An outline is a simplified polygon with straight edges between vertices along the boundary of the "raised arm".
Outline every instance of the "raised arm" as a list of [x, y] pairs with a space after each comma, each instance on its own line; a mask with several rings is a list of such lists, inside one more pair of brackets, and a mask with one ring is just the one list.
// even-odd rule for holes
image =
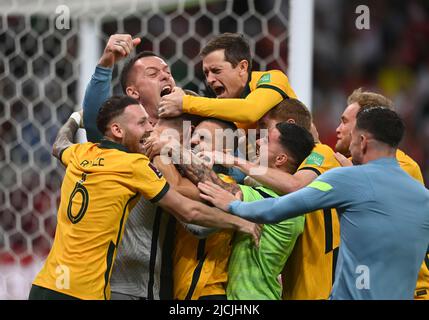
[[131, 35], [121, 34], [117, 34], [110, 37], [93, 75], [86, 89], [83, 103], [84, 115], [84, 123], [88, 141], [95, 142], [99, 142], [103, 136], [98, 130], [96, 126], [96, 120], [98, 112], [104, 102], [109, 98], [110, 94], [111, 83], [113, 68], [114, 64], [123, 58], [129, 55], [134, 46], [141, 42], [139, 38], [133, 40]]
[[104, 102], [110, 97], [110, 86], [112, 75], [112, 69], [99, 66], [97, 66], [86, 89], [83, 103], [84, 117], [83, 115], [84, 125], [88, 141], [93, 142], [99, 142], [103, 136], [101, 132], [97, 129], [96, 120], [99, 110]]
[[52, 151], [52, 155], [61, 160], [61, 155], [62, 151], [68, 147], [73, 144], [74, 137], [79, 127], [81, 117], [81, 113], [74, 112], [71, 116], [60, 129], [54, 142]]

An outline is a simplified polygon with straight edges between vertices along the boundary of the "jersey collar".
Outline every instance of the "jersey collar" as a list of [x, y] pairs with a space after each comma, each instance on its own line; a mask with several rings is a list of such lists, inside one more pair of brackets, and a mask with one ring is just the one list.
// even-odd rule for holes
[[400, 165], [395, 157], [382, 157], [374, 160], [372, 160], [367, 162], [367, 164], [369, 163], [383, 165]]
[[250, 73], [245, 87], [240, 97], [241, 98], [243, 99], [247, 97], [247, 95], [249, 95], [251, 91], [250, 86], [251, 77], [251, 73]]
[[125, 152], [129, 153], [129, 150], [123, 145], [106, 139], [102, 139], [100, 142], [99, 146], [100, 148], [111, 149], [116, 149]]

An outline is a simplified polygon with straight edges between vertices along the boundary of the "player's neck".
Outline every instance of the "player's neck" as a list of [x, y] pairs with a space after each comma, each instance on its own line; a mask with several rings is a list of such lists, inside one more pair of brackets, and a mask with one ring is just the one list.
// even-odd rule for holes
[[143, 104], [147, 113], [148, 113], [148, 119], [151, 124], [154, 125], [157, 123], [158, 119], [158, 110], [157, 106], [152, 106], [147, 104]]
[[247, 74], [243, 74], [240, 78], [241, 86], [240, 94], [235, 98], [240, 98], [245, 92], [247, 86], [251, 79], [250, 78], [250, 73], [245, 73]]
[[385, 147], [383, 148], [375, 149], [375, 148], [370, 150], [364, 155], [363, 160], [364, 165], [365, 163], [383, 158], [396, 158], [396, 148]]
[[105, 135], [104, 138], [104, 140], [106, 140], [114, 143], [123, 145], [122, 143], [122, 139]]
[[244, 89], [250, 81], [251, 79], [251, 75], [250, 73], [246, 73], [241, 76], [241, 82], [243, 87], [243, 91]]
[[268, 167], [283, 171], [284, 172], [291, 174], [294, 174], [296, 171], [297, 167], [294, 165], [288, 162], [284, 163], [286, 164], [278, 165], [268, 166]]

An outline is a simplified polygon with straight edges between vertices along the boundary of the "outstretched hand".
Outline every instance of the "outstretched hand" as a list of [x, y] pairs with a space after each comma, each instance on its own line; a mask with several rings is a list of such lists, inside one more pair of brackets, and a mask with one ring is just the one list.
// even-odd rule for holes
[[[157, 132], [159, 131], [152, 131], [150, 135], [146, 140], [143, 147], [145, 151], [145, 155], [152, 159], [158, 155], [169, 158], [170, 154], [179, 151], [181, 146], [179, 141], [174, 138], [174, 136], [169, 135], [162, 133]], [[174, 156], [176, 154], [171, 154]], [[173, 161], [175, 159], [173, 156]]]
[[241, 190], [234, 195], [225, 190], [219, 186], [209, 181], [205, 181], [207, 182], [202, 182], [198, 183], [198, 187], [202, 193], [199, 194], [201, 198], [210, 202], [218, 208], [228, 212], [229, 210], [230, 203], [236, 200], [242, 200], [243, 195]]
[[161, 147], [162, 149], [163, 144], [161, 144], [160, 137], [157, 131], [152, 131], [150, 135], [145, 141], [143, 147], [145, 151], [145, 155], [151, 159], [153, 159], [155, 156], [160, 155]]
[[213, 166], [213, 164], [220, 164], [227, 168], [229, 168], [233, 167], [236, 161], [236, 159], [233, 155], [226, 153], [218, 151], [202, 151], [197, 153], [197, 156], [202, 159], [206, 162], [211, 166]]
[[[230, 203], [236, 200], [242, 200], [243, 196], [242, 192], [238, 191], [235, 195], [225, 190], [221, 187], [211, 182], [208, 181], [203, 183], [198, 183], [198, 188], [204, 193], [200, 193], [201, 198], [210, 202], [218, 208], [225, 211], [228, 211]], [[247, 220], [240, 218], [240, 222], [238, 227], [238, 231], [248, 234], [251, 236], [254, 242], [257, 247], [259, 246], [259, 242], [262, 230], [262, 225], [257, 224]]]
[[185, 92], [180, 87], [175, 87], [170, 94], [163, 96], [161, 99], [158, 110], [158, 114], [160, 118], [168, 118], [180, 116], [183, 112], [183, 99]]
[[261, 236], [262, 230], [262, 225], [254, 223], [244, 219], [242, 219], [242, 223], [240, 225], [238, 229], [238, 231], [248, 234], [251, 236], [256, 247], [260, 246], [259, 245], [259, 241]]
[[106, 45], [102, 56], [99, 61], [99, 65], [105, 67], [109, 67], [107, 68], [113, 67], [114, 64], [120, 60], [128, 56], [133, 50], [136, 46], [140, 44], [141, 40], [140, 38], [135, 38], [133, 39], [131, 35], [127, 34], [113, 34], [109, 39]]
[[345, 156], [338, 152], [335, 152], [334, 155], [335, 157], [342, 167], [352, 166], [353, 165], [352, 161], [345, 157]]

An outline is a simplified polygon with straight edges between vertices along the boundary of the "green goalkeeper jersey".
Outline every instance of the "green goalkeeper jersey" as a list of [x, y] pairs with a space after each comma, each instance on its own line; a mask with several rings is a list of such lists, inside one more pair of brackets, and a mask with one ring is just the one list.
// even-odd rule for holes
[[[303, 232], [305, 219], [304, 216], [299, 216], [292, 219], [285, 220], [276, 224], [264, 225], [262, 231], [259, 247], [255, 247], [251, 237], [241, 233], [237, 233], [234, 240], [232, 252], [229, 263], [228, 272], [227, 299], [231, 300], [261, 300], [265, 299], [274, 300], [280, 300], [282, 291], [279, 276], [288, 258], [291, 253], [297, 238]], [[250, 202], [272, 197], [278, 197], [278, 195], [271, 190], [264, 187], [251, 187], [240, 185], [244, 202]]]

